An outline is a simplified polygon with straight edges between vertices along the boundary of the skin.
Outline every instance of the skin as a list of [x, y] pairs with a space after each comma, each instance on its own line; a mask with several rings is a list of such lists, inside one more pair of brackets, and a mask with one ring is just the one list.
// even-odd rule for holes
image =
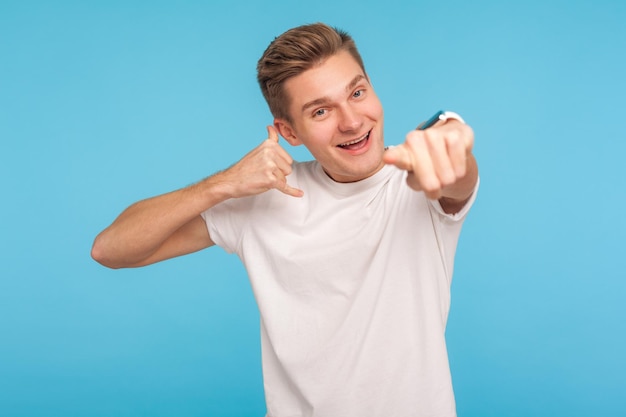
[[[330, 177], [338, 182], [352, 182], [361, 180], [374, 174], [384, 166], [383, 111], [382, 106], [366, 75], [349, 53], [341, 52], [328, 58], [324, 63], [287, 80], [285, 86], [287, 94], [291, 98], [289, 112], [294, 123], [281, 119], [276, 119], [274, 125], [285, 139], [293, 146], [304, 145], [322, 166]], [[352, 149], [339, 146], [367, 137]]]
[[473, 131], [469, 126], [453, 120], [438, 124], [424, 131], [410, 131], [404, 143], [384, 151], [383, 109], [367, 76], [352, 57], [347, 52], [339, 52], [318, 65], [287, 81], [285, 87], [290, 99], [290, 121], [275, 118], [273, 126], [268, 126], [268, 138], [231, 167], [186, 188], [138, 202], [123, 211], [116, 220], [96, 237], [92, 249], [92, 258], [110, 268], [139, 267], [197, 251], [214, 245], [200, 213], [226, 200], [259, 194], [274, 188], [294, 198], [302, 197], [305, 191], [290, 186], [287, 182], [294, 161], [279, 143], [278, 131], [292, 146], [305, 145], [331, 178], [339, 182], [355, 182], [371, 176], [389, 163], [409, 172], [406, 184], [417, 191], [423, 191], [429, 199], [438, 199], [446, 212], [453, 213], [459, 211], [470, 197], [478, 178], [476, 162], [471, 152], [474, 140]]

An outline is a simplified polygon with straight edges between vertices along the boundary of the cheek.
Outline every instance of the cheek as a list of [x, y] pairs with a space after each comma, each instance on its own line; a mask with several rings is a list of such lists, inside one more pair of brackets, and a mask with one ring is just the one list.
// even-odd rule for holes
[[367, 101], [362, 102], [361, 110], [363, 115], [364, 115], [370, 119], [375, 120], [383, 118], [383, 108], [381, 103], [377, 96], [369, 97]]
[[324, 146], [328, 144], [331, 140], [333, 136], [334, 128], [333, 122], [329, 121], [320, 122], [310, 125], [307, 130], [307, 134], [308, 142], [313, 146]]
[[374, 106], [374, 114], [375, 114], [377, 118], [381, 118], [382, 120], [384, 114], [382, 104], [378, 99], [379, 98], [376, 98], [376, 102]]

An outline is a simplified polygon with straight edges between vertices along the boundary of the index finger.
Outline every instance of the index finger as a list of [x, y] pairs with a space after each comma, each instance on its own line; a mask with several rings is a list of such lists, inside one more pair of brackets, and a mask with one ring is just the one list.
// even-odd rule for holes
[[413, 160], [411, 156], [411, 152], [407, 149], [407, 145], [405, 143], [396, 146], [390, 147], [384, 152], [383, 157], [383, 161], [387, 164], [395, 165], [398, 168], [402, 170], [411, 171], [413, 170]]

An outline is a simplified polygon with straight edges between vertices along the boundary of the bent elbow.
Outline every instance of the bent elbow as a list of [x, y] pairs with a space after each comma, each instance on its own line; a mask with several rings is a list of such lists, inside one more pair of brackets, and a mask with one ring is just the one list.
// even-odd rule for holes
[[105, 245], [102, 242], [99, 235], [94, 241], [91, 250], [91, 256], [95, 261], [104, 266], [108, 268], [114, 269], [118, 269], [121, 267], [114, 263], [109, 255]]

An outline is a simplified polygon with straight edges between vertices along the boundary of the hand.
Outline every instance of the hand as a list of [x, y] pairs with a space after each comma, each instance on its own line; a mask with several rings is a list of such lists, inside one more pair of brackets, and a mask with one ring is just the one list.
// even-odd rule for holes
[[456, 120], [449, 120], [424, 130], [415, 130], [407, 134], [405, 143], [388, 149], [382, 157], [385, 163], [394, 165], [401, 169], [408, 171], [407, 184], [416, 191], [423, 191], [429, 199], [439, 199], [447, 196], [447, 190], [451, 189], [461, 179], [465, 177], [468, 171], [468, 161], [473, 161], [471, 154], [475, 135], [470, 127]]
[[288, 185], [286, 177], [291, 173], [293, 160], [289, 154], [280, 146], [278, 133], [273, 126], [267, 126], [268, 138], [260, 145], [245, 156], [238, 162], [223, 173], [234, 187], [232, 197], [242, 197], [259, 194], [272, 189], [276, 189], [290, 196], [303, 197], [303, 191]]

